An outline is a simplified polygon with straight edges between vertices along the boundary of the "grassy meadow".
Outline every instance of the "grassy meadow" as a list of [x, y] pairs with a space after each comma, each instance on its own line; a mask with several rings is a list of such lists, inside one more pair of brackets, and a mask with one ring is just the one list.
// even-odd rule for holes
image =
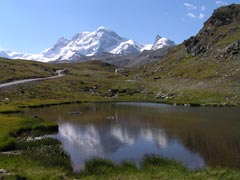
[[[230, 105], [239, 106], [240, 102], [240, 89], [238, 81], [238, 77], [239, 73], [232, 76], [224, 78], [221, 72], [218, 76], [214, 75], [214, 71], [222, 69], [220, 66], [210, 62], [198, 61], [195, 62], [194, 57], [188, 57], [178, 62], [167, 59], [160, 64], [158, 62], [137, 68], [125, 68], [121, 71], [115, 74], [115, 66], [100, 62], [92, 61], [79, 63], [59, 64], [47, 64], [41, 63], [37, 66], [30, 61], [23, 61], [23, 63], [30, 71], [24, 71], [24, 75], [16, 70], [16, 74], [9, 73], [8, 80], [5, 76], [5, 81], [11, 81], [15, 76], [17, 80], [20, 77], [28, 78], [36, 76], [36, 73], [44, 77], [53, 75], [55, 70], [60, 69], [67, 69], [66, 75], [60, 78], [31, 82], [3, 88], [0, 89], [0, 112], [7, 112], [18, 111], [21, 107], [36, 106], [76, 102], [135, 101], [160, 102], [175, 104], [205, 105], [216, 106]], [[182, 53], [181, 47], [175, 47], [181, 50], [175, 50], [176, 54], [173, 52], [170, 58], [172, 59]], [[10, 60], [0, 59], [1, 64], [8, 67], [13, 66], [7, 62], [12, 60]], [[6, 74], [6, 70], [0, 69], [0, 74]], [[231, 64], [232, 68], [238, 66], [236, 62]], [[21, 65], [16, 65], [15, 69], [21, 69]], [[206, 70], [207, 66], [213, 68]], [[197, 66], [201, 68], [195, 71]]]
[[[67, 74], [61, 78], [28, 83], [0, 89], [0, 151], [0, 168], [7, 171], [0, 174], [0, 178], [5, 179], [90, 179], [141, 179], [145, 180], [149, 179], [180, 179], [198, 179], [202, 180], [238, 179], [240, 178], [240, 174], [239, 170], [220, 168], [209, 168], [197, 171], [190, 171], [177, 162], [150, 155], [143, 158], [140, 167], [131, 162], [123, 162], [119, 166], [108, 160], [95, 158], [86, 162], [85, 166], [85, 170], [79, 173], [74, 173], [71, 167], [70, 158], [63, 150], [60, 143], [56, 140], [50, 138], [46, 138], [34, 140], [34, 138], [57, 131], [57, 124], [50, 122], [46, 122], [36, 117], [25, 117], [11, 113], [21, 112], [23, 108], [34, 107], [75, 102], [90, 102], [129, 101], [144, 101], [174, 103], [188, 103], [194, 105], [194, 103], [203, 103], [214, 105], [219, 105], [225, 101], [225, 94], [220, 92], [205, 92], [196, 90], [184, 91], [181, 96], [174, 91], [168, 92], [163, 89], [167, 84], [166, 80], [156, 79], [151, 72], [151, 68], [149, 68], [149, 76], [146, 69], [127, 69], [116, 74], [115, 71], [116, 67], [108, 64], [94, 61], [81, 63], [67, 64], [60, 64], [54, 65], [55, 70], [51, 64], [41, 64], [38, 67], [31, 62], [25, 61], [22, 63], [31, 71], [19, 72], [12, 76], [8, 76], [3, 82], [8, 82], [16, 77], [27, 78], [35, 77], [38, 72], [39, 77], [44, 77], [53, 75], [56, 69], [68, 69]], [[159, 93], [166, 94], [168, 98], [155, 98]], [[8, 63], [9, 60], [3, 60], [1, 64]], [[145, 77], [141, 74], [145, 71]], [[45, 72], [45, 67], [49, 70]], [[16, 69], [20, 68], [17, 64]], [[28, 141], [29, 136], [32, 140]], [[166, 73], [157, 75], [161, 76]]]

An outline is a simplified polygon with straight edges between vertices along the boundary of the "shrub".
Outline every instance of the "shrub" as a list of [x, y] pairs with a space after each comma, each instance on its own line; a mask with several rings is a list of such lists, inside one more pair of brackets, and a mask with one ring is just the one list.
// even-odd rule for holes
[[14, 150], [15, 148], [15, 138], [8, 136], [4, 136], [0, 138], [0, 151], [7, 151]]
[[84, 171], [85, 173], [93, 175], [94, 174], [105, 174], [111, 172], [115, 169], [115, 166], [113, 162], [112, 161], [100, 158], [96, 158], [95, 156], [95, 158], [88, 160], [85, 162], [85, 169]]
[[118, 168], [121, 170], [126, 170], [137, 171], [137, 167], [135, 163], [131, 161], [122, 161], [122, 162], [119, 166]]
[[152, 154], [147, 154], [149, 155], [144, 155], [144, 156], [141, 162], [141, 168], [146, 168], [150, 166], [160, 167], [158, 166], [167, 167], [172, 166], [181, 168], [185, 169], [185, 167], [181, 164], [175, 161], [176, 160], [172, 160], [165, 158], [164, 158], [160, 156]]

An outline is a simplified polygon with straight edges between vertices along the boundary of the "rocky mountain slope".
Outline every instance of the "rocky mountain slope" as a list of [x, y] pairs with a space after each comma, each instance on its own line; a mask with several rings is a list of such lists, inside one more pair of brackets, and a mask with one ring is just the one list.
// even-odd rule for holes
[[96, 31], [90, 32], [83, 32], [76, 35], [70, 40], [64, 38], [60, 38], [56, 44], [51, 48], [47, 49], [39, 54], [25, 54], [17, 53], [1, 50], [0, 51], [0, 56], [3, 57], [13, 59], [22, 59], [35, 60], [44, 62], [55, 61], [61, 61], [65, 60], [70, 61], [84, 60], [88, 60], [88, 57], [96, 56], [100, 56], [105, 54], [120, 55], [120, 56], [125, 55], [139, 55], [142, 51], [147, 50], [152, 50], [161, 49], [167, 47], [171, 47], [176, 44], [172, 41], [168, 40], [167, 38], [163, 38], [158, 35], [154, 44], [143, 45], [136, 42], [132, 40], [121, 37], [118, 34], [111, 30], [107, 29], [103, 27], [99, 27]]
[[[174, 99], [173, 102], [195, 102], [198, 104], [220, 102], [224, 102], [228, 104], [235, 104], [232, 102], [240, 102], [240, 5], [233, 4], [228, 6], [222, 7], [214, 11], [213, 15], [204, 23], [204, 26], [197, 35], [188, 39], [182, 44], [177, 46], [171, 50], [169, 54], [160, 61], [141, 67], [140, 68], [140, 73], [136, 73], [135, 79], [147, 79], [149, 83], [148, 86], [153, 86], [156, 94], [156, 97], [164, 100]], [[155, 56], [157, 56], [158, 52], [155, 52]]]

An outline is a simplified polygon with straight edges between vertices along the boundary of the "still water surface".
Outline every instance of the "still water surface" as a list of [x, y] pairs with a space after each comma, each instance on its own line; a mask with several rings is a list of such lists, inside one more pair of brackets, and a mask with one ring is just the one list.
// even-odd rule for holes
[[26, 113], [32, 115], [36, 115], [47, 120], [57, 121], [59, 125], [59, 132], [53, 136], [61, 141], [64, 149], [71, 157], [72, 164], [74, 171], [82, 170], [85, 160], [95, 156], [110, 159], [119, 164], [123, 160], [132, 160], [138, 164], [144, 154], [156, 154], [182, 162], [185, 166], [191, 169], [196, 169], [208, 166], [224, 166], [240, 168], [240, 108], [228, 107], [215, 108], [209, 107], [181, 107], [162, 104], [146, 103], [105, 103], [101, 104], [78, 104], [54, 106], [45, 108], [29, 109]]

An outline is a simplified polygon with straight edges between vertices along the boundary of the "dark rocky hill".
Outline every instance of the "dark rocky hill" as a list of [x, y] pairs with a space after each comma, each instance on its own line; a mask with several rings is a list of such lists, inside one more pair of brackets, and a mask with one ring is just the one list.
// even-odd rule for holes
[[204, 26], [198, 34], [194, 37], [192, 37], [184, 42], [184, 44], [187, 50], [187, 53], [196, 56], [207, 54], [212, 55], [211, 58], [218, 59], [225, 58], [230, 59], [234, 58], [239, 57], [240, 43], [240, 5], [229, 5], [215, 10], [211, 18], [207, 20], [204, 24]]
[[[173, 102], [194, 102], [198, 104], [218, 103], [235, 104], [240, 102], [240, 5], [236, 4], [233, 4], [228, 6], [222, 7], [214, 11], [212, 16], [205, 22], [203, 27], [196, 36], [190, 38], [171, 50], [169, 54], [159, 61], [142, 67], [140, 67], [140, 72], [136, 74], [135, 79], [147, 79], [148, 85], [157, 94], [159, 94], [159, 98], [163, 98], [163, 100], [171, 98]], [[154, 56], [157, 56], [157, 52], [155, 52]]]

